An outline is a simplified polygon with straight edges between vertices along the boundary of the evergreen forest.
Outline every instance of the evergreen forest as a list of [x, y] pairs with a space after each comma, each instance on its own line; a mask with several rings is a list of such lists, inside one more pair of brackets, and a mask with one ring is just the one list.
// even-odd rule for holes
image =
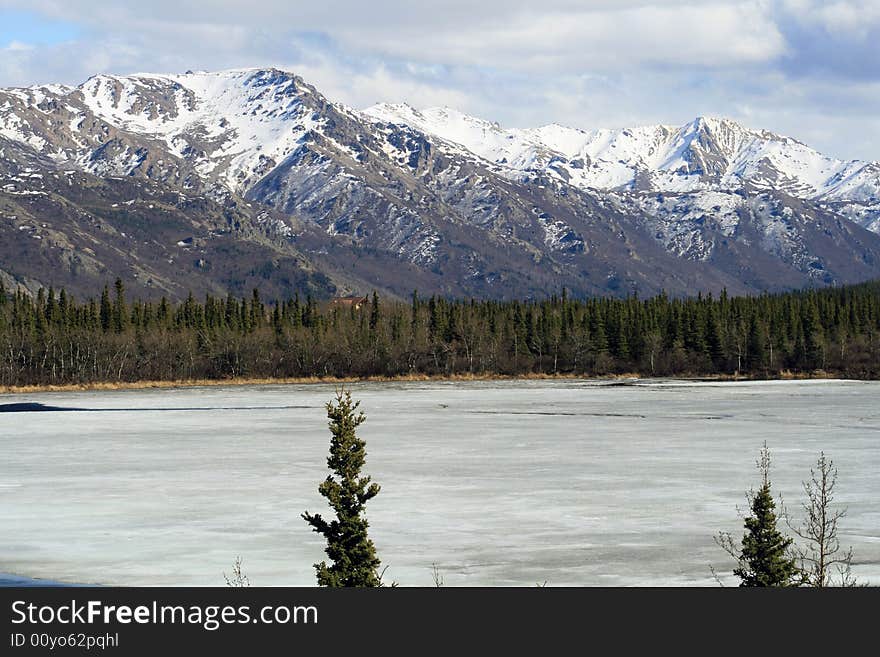
[[880, 377], [880, 282], [746, 297], [700, 295], [689, 298], [570, 298], [564, 290], [545, 299], [522, 301], [458, 300], [439, 297], [421, 298], [416, 291], [407, 302], [371, 296], [360, 306], [319, 302], [311, 298], [263, 299], [257, 289], [247, 298], [189, 297], [181, 302], [128, 300], [121, 280], [94, 299], [74, 299], [63, 290], [41, 290], [35, 295], [0, 288], [0, 386], [84, 384], [110, 382], [336, 377], [596, 375], [687, 376], [739, 375], [760, 378], [822, 374], [867, 379]]

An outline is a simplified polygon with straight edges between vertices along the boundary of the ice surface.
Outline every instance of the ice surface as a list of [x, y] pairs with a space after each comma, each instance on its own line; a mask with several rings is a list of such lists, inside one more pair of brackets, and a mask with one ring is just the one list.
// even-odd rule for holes
[[[742, 527], [736, 508], [744, 506], [744, 492], [758, 481], [753, 462], [764, 439], [773, 451], [772, 486], [795, 509], [803, 480], [822, 449], [839, 466], [838, 501], [850, 508], [841, 525], [843, 545], [853, 545], [857, 577], [880, 585], [880, 383], [825, 382], [700, 383], [657, 381], [624, 386], [584, 381], [364, 384], [351, 386], [368, 417], [359, 434], [368, 441], [367, 471], [383, 488], [367, 507], [371, 533], [390, 579], [405, 585], [431, 585], [431, 564], [435, 562], [449, 585], [714, 585], [708, 565], [728, 574], [732, 564], [712, 541], [719, 529], [741, 537]], [[326, 510], [315, 488], [325, 476], [329, 437], [323, 405], [333, 394], [333, 386], [311, 385], [35, 394], [0, 397], [0, 405], [17, 403], [19, 412], [0, 412], [4, 457], [0, 465], [0, 571], [63, 581], [129, 585], [222, 585], [238, 554], [253, 585], [313, 585], [313, 563], [323, 558], [322, 541], [300, 518], [301, 512]], [[27, 403], [78, 410], [31, 411]]]

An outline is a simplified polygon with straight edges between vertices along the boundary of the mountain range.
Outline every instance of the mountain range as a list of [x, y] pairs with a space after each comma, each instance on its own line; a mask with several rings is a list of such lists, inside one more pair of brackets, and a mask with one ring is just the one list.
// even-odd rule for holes
[[821, 154], [795, 139], [745, 127], [729, 119], [700, 117], [684, 125], [584, 130], [555, 125], [515, 130], [447, 108], [416, 109], [404, 104], [381, 104], [359, 111], [331, 101], [297, 75], [272, 68], [164, 75], [95, 76], [78, 86], [53, 85], [0, 89], [0, 278], [8, 288], [64, 287], [78, 295], [93, 295], [118, 275], [139, 296], [247, 293], [256, 286], [267, 296], [310, 294], [318, 297], [375, 291], [401, 297], [412, 293], [501, 298], [545, 296], [564, 287], [573, 295], [718, 292], [747, 293], [849, 283], [880, 277], [880, 163], [841, 160]]

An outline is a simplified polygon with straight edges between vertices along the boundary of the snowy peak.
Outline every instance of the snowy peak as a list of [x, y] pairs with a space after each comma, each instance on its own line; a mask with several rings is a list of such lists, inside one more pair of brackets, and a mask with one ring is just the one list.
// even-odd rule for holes
[[96, 115], [120, 128], [139, 133], [161, 135], [166, 137], [187, 131], [206, 130], [208, 134], [222, 134], [228, 126], [254, 137], [264, 136], [254, 126], [258, 124], [281, 124], [302, 118], [297, 111], [303, 96], [313, 92], [299, 77], [272, 69], [246, 69], [213, 73], [191, 73], [172, 75], [141, 74], [129, 76], [95, 76], [79, 87], [84, 104]]
[[532, 129], [504, 129], [500, 125], [445, 108], [432, 108], [419, 111], [406, 104], [381, 104], [367, 109], [364, 113], [373, 120], [407, 125], [462, 148], [485, 160], [507, 167], [511, 176], [516, 177], [530, 170], [539, 170], [583, 189], [600, 190], [684, 192], [705, 189], [735, 189], [747, 182], [761, 188], [774, 188], [801, 198], [823, 198], [842, 200], [869, 201], [876, 193], [878, 183], [877, 166], [862, 162], [847, 162], [825, 156], [794, 139], [762, 130], [752, 130], [728, 118], [701, 116], [681, 126], [654, 125], [619, 129], [582, 130], [554, 124]]
[[[296, 75], [275, 69], [241, 69], [215, 73], [201, 72], [175, 75], [139, 74], [125, 76], [97, 75], [75, 88], [46, 87], [4, 92], [10, 100], [5, 105], [0, 91], [0, 117], [0, 135], [27, 143], [57, 161], [68, 161], [100, 175], [131, 175], [142, 171], [150, 153], [162, 149], [177, 162], [171, 167], [167, 157], [156, 156], [166, 170], [150, 167], [151, 177], [181, 176], [181, 166], [210, 181], [217, 181], [234, 191], [242, 191], [297, 148], [302, 139], [324, 119], [320, 111], [325, 102], [316, 91]], [[41, 113], [32, 110], [41, 108], [47, 98], [52, 100]]]
[[406, 126], [442, 140], [459, 152], [467, 152], [487, 160], [521, 169], [530, 167], [535, 157], [533, 151], [548, 150], [538, 141], [523, 139], [517, 131], [502, 129], [499, 124], [468, 115], [447, 107], [436, 107], [418, 110], [404, 103], [400, 104], [377, 104], [363, 111], [368, 118], [380, 122]]

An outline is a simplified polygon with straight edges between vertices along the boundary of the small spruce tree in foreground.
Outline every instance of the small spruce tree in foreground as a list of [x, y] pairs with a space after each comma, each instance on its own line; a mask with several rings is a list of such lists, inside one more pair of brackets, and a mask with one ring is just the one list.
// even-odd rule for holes
[[315, 563], [318, 585], [330, 587], [381, 587], [380, 562], [373, 543], [367, 535], [368, 522], [364, 514], [365, 503], [378, 494], [380, 487], [367, 476], [361, 476], [360, 472], [365, 462], [365, 442], [356, 436], [356, 429], [366, 418], [358, 409], [360, 402], [353, 402], [350, 392], [338, 389], [335, 400], [326, 405], [332, 437], [327, 463], [332, 473], [319, 485], [318, 492], [326, 498], [337, 517], [327, 522], [320, 514], [303, 513], [302, 516], [315, 532], [322, 534], [328, 542], [325, 551], [331, 562]]
[[757, 464], [762, 477], [762, 484], [758, 492], [749, 494], [749, 503], [751, 515], [744, 519], [745, 531], [741, 544], [741, 550], [737, 550], [729, 534], [723, 533], [716, 538], [716, 542], [738, 561], [733, 573], [741, 580], [740, 587], [777, 587], [796, 586], [801, 580], [801, 574], [792, 551], [792, 539], [784, 536], [777, 528], [777, 517], [769, 479], [770, 453], [765, 442]]

